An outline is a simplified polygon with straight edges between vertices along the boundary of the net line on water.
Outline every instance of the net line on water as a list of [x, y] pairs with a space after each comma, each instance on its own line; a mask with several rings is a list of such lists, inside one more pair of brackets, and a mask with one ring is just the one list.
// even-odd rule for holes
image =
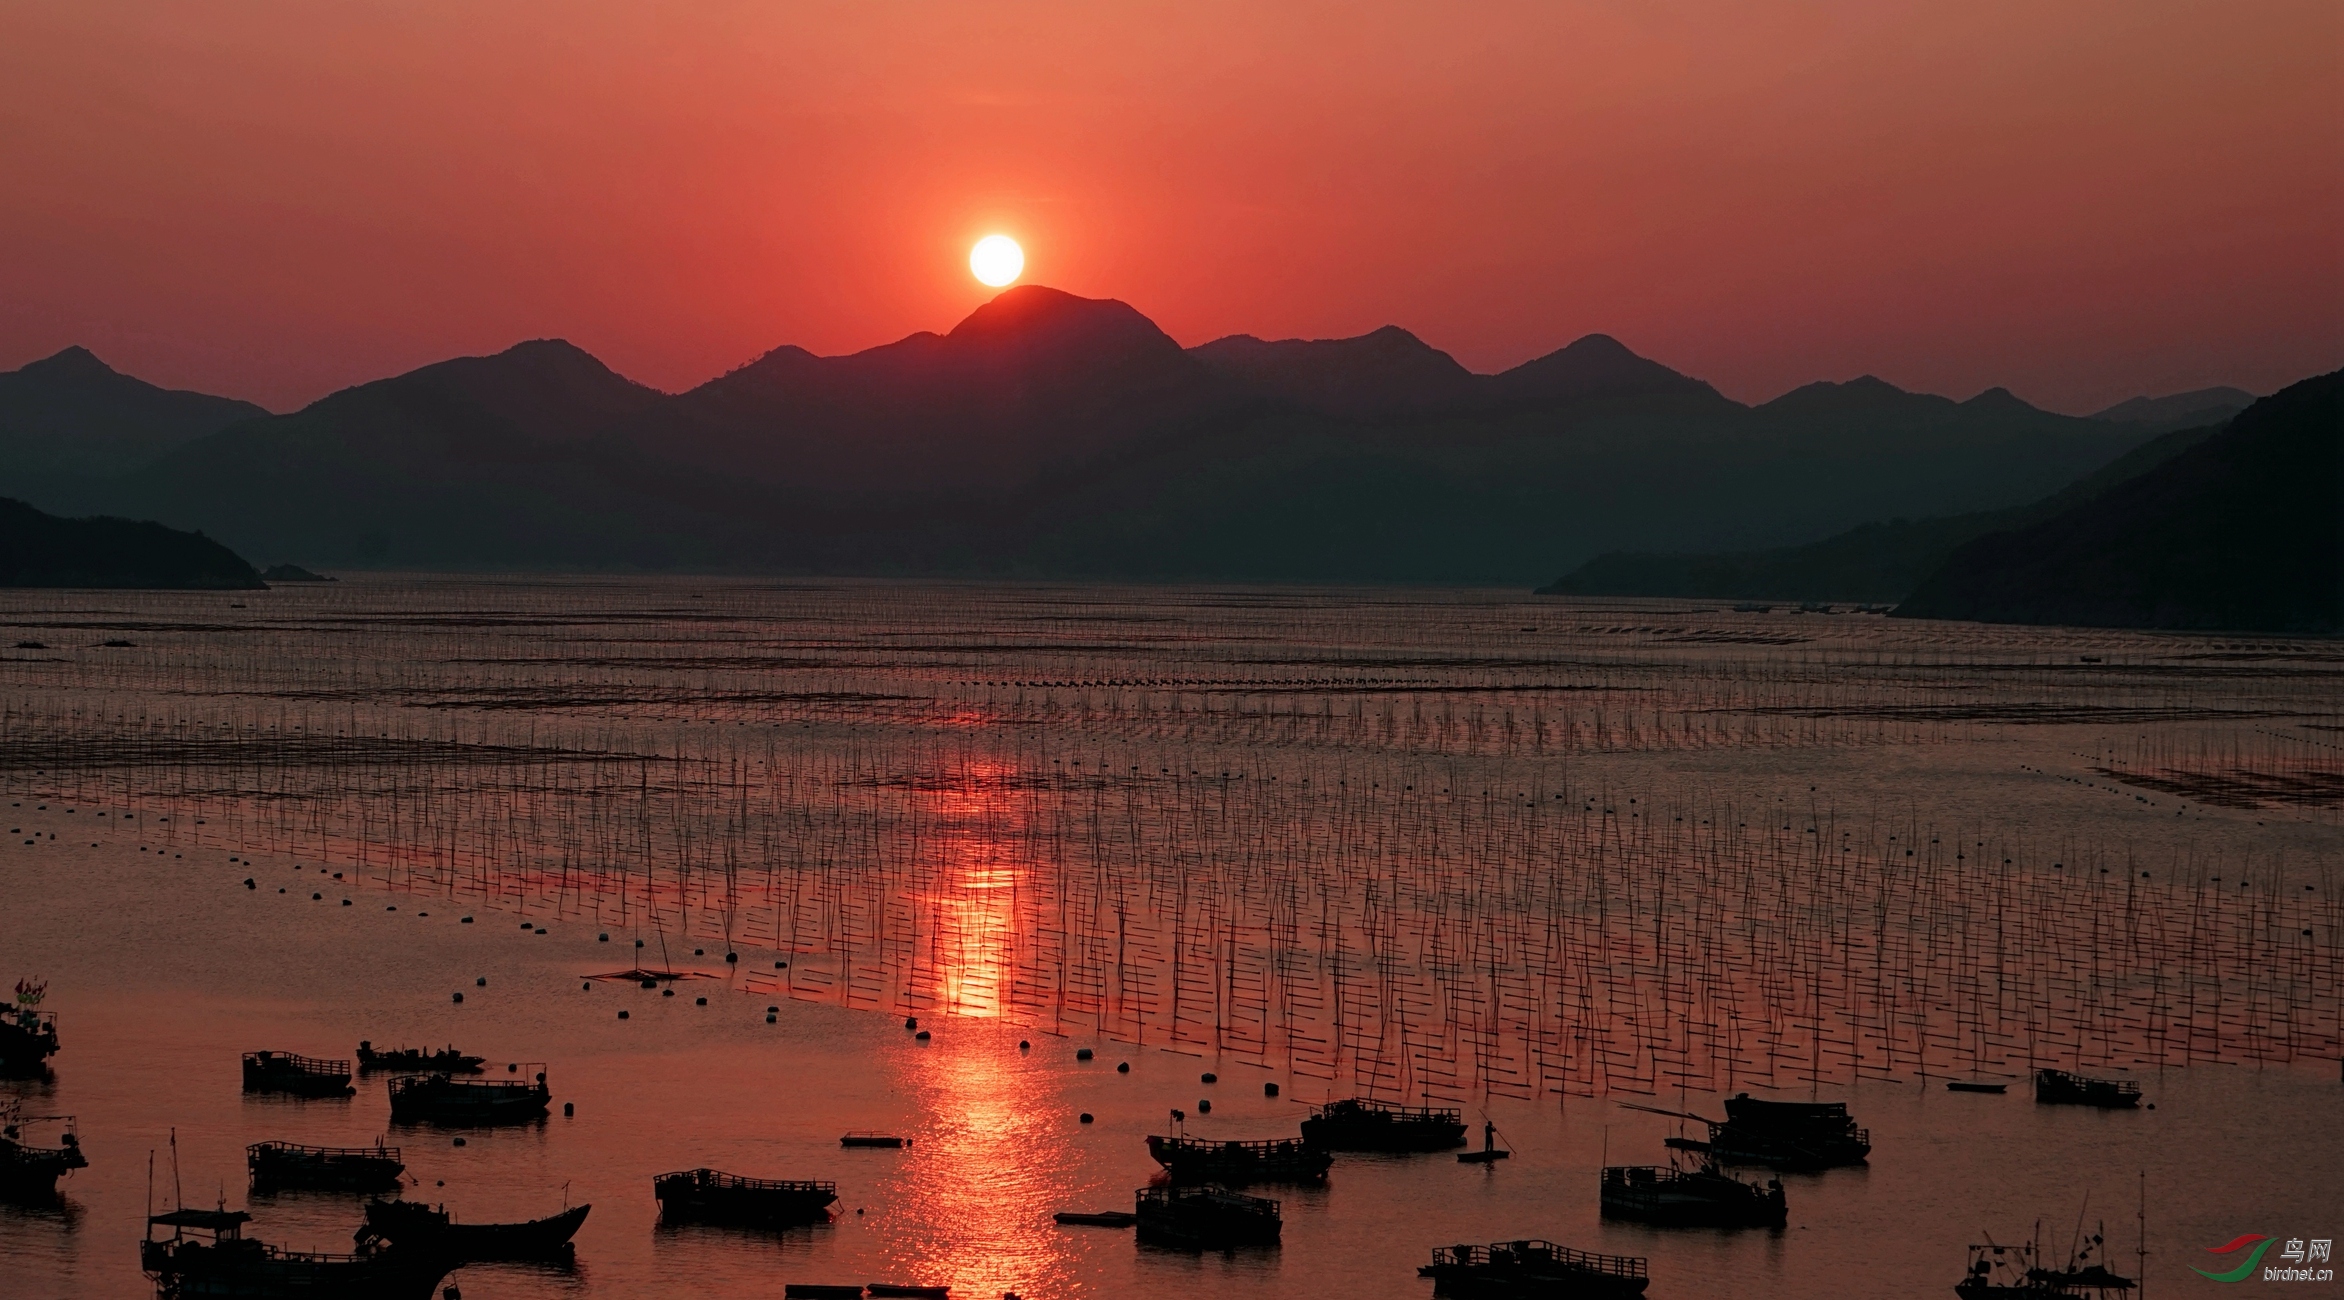
[[2335, 657], [2293, 646], [2101, 636], [2088, 659], [2002, 630], [1937, 632], [1952, 644], [1898, 645], [1908, 633], [1777, 618], [1756, 627], [1713, 628], [1696, 612], [1511, 631], [1515, 611], [1425, 598], [1370, 612], [1322, 600], [946, 592], [912, 614], [864, 591], [726, 595], [724, 609], [582, 609], [574, 596], [421, 589], [252, 629], [157, 615], [50, 614], [41, 627], [137, 631], [135, 653], [14, 661], [0, 717], [0, 773], [13, 791], [133, 809], [142, 835], [357, 869], [385, 887], [743, 952], [744, 985], [902, 1014], [967, 1014], [1240, 1060], [1396, 1099], [1813, 1087], [1858, 1078], [2336, 1058], [2340, 923], [2329, 862], [2032, 841], [2023, 826], [1939, 826], [1917, 803], [1893, 816], [1676, 783], [1612, 789], [1599, 758], [1626, 751], [1982, 744], [2009, 725], [2123, 726], [2081, 755], [2132, 798], [2186, 789], [2322, 820], [2336, 807]]

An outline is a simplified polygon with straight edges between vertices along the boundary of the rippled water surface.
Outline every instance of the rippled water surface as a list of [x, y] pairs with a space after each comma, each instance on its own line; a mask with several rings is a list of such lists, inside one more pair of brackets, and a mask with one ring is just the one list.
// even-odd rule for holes
[[[2103, 1233], [2121, 1272], [2146, 1259], [2155, 1293], [2223, 1291], [2186, 1268], [2241, 1232], [2330, 1239], [2344, 1219], [2344, 1081], [2338, 1074], [2338, 652], [2332, 643], [1906, 624], [1868, 616], [1538, 602], [1501, 594], [824, 586], [672, 581], [531, 583], [380, 578], [238, 596], [11, 594], [3, 664], [0, 975], [45, 977], [66, 1045], [48, 1079], [0, 1084], [31, 1113], [73, 1113], [91, 1160], [53, 1205], [0, 1206], [0, 1293], [39, 1297], [148, 1295], [133, 1244], [148, 1203], [249, 1206], [256, 1236], [295, 1248], [345, 1248], [359, 1201], [337, 1193], [246, 1194], [242, 1147], [263, 1139], [400, 1145], [418, 1197], [484, 1222], [592, 1202], [573, 1269], [474, 1265], [450, 1278], [466, 1296], [776, 1296], [785, 1282], [949, 1282], [958, 1296], [1430, 1295], [1414, 1273], [1433, 1245], [1531, 1236], [1650, 1259], [1653, 1297], [1950, 1295], [1970, 1241]], [[1290, 1134], [1309, 1102], [1364, 1091], [1445, 1102], [1495, 1124], [1515, 1158], [1485, 1169], [1438, 1157], [1340, 1157], [1325, 1188], [1283, 1188], [1284, 1248], [1194, 1257], [1137, 1247], [1127, 1231], [1055, 1226], [1054, 1210], [1127, 1208], [1173, 1107], [1207, 1136]], [[1738, 1089], [1849, 1101], [1876, 1143], [1869, 1167], [1789, 1178], [1784, 1232], [1662, 1232], [1598, 1220], [1598, 1166], [1661, 1162], [1678, 1122], [1621, 1103], [1710, 1114]], [[361, 1037], [547, 1064], [558, 1110], [543, 1125], [465, 1134], [391, 1127], [379, 1079], [342, 1102], [244, 1097], [237, 1053], [263, 1047], [346, 1058]], [[697, 1166], [838, 1182], [837, 1221], [784, 1234], [659, 1226], [650, 1177]], [[2019, 1079], [2037, 1061], [2140, 1079], [2155, 1109], [2109, 1114], [1942, 1090], [1947, 1075]], [[595, 976], [641, 963], [703, 973], [671, 996]], [[850, 1128], [909, 1134], [905, 1151], [840, 1149]]]

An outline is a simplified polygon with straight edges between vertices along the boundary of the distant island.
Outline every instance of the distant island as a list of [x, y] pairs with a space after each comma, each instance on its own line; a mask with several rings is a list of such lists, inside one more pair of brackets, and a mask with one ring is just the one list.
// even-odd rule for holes
[[[1871, 522], [1802, 546], [1707, 554], [1613, 552], [1600, 555], [1535, 593], [1544, 595], [1631, 596], [1815, 603], [1846, 602], [1896, 604], [1911, 594], [1962, 546], [1977, 538], [2038, 523], [2141, 475], [2220, 431], [2217, 424], [2165, 433], [2047, 497], [2020, 506], [1948, 516]], [[2200, 407], [2199, 413], [2228, 418], [2229, 412]]]
[[298, 565], [287, 563], [280, 563], [263, 571], [260, 576], [268, 583], [331, 583], [339, 580], [333, 577], [318, 574]]
[[20, 500], [0, 498], [0, 587], [239, 590], [263, 588], [266, 584], [252, 566], [225, 546], [198, 533], [181, 531], [156, 523], [106, 517], [70, 519], [49, 515]]
[[2344, 370], [2292, 385], [2242, 411], [2224, 430], [2123, 484], [2028, 527], [1981, 537], [1961, 547], [1895, 611], [1896, 616], [2032, 624], [2285, 632], [2344, 632], [2344, 478], [2340, 478], [2339, 446], [2344, 442]]

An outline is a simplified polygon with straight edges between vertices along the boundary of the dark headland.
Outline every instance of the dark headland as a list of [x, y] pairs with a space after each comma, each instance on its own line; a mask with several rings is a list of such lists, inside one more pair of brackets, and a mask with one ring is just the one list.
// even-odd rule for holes
[[1898, 616], [2029, 624], [2289, 632], [2344, 632], [2344, 536], [2339, 454], [2344, 370], [2293, 385], [2248, 407], [2223, 430], [2136, 478], [2031, 526], [1979, 538], [1961, 547], [1895, 611]]
[[266, 586], [252, 566], [225, 546], [201, 534], [181, 531], [156, 523], [106, 517], [68, 519], [46, 514], [21, 501], [0, 497], [0, 587], [43, 588], [186, 589], [243, 590]]

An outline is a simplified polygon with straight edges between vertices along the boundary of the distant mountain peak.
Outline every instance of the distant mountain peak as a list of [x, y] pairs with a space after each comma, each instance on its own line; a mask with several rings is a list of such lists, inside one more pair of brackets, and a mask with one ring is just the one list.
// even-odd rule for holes
[[1042, 285], [1019, 285], [1005, 290], [970, 313], [944, 337], [959, 342], [1094, 330], [1129, 332], [1139, 329], [1161, 336], [1161, 331], [1144, 315], [1122, 300], [1086, 298]]
[[2006, 411], [2017, 412], [2038, 410], [2033, 405], [2018, 397], [2005, 387], [1996, 386], [1987, 389], [1962, 403], [1965, 408], [1981, 411]]
[[71, 345], [50, 356], [28, 364], [22, 368], [22, 372], [52, 378], [93, 378], [114, 376], [119, 374], [84, 346]]
[[1639, 355], [1613, 336], [1592, 332], [1555, 351], [1522, 364], [1493, 377], [1491, 385], [1507, 406], [1557, 405], [1575, 401], [1635, 393], [1676, 392], [1716, 396], [1711, 386]]

